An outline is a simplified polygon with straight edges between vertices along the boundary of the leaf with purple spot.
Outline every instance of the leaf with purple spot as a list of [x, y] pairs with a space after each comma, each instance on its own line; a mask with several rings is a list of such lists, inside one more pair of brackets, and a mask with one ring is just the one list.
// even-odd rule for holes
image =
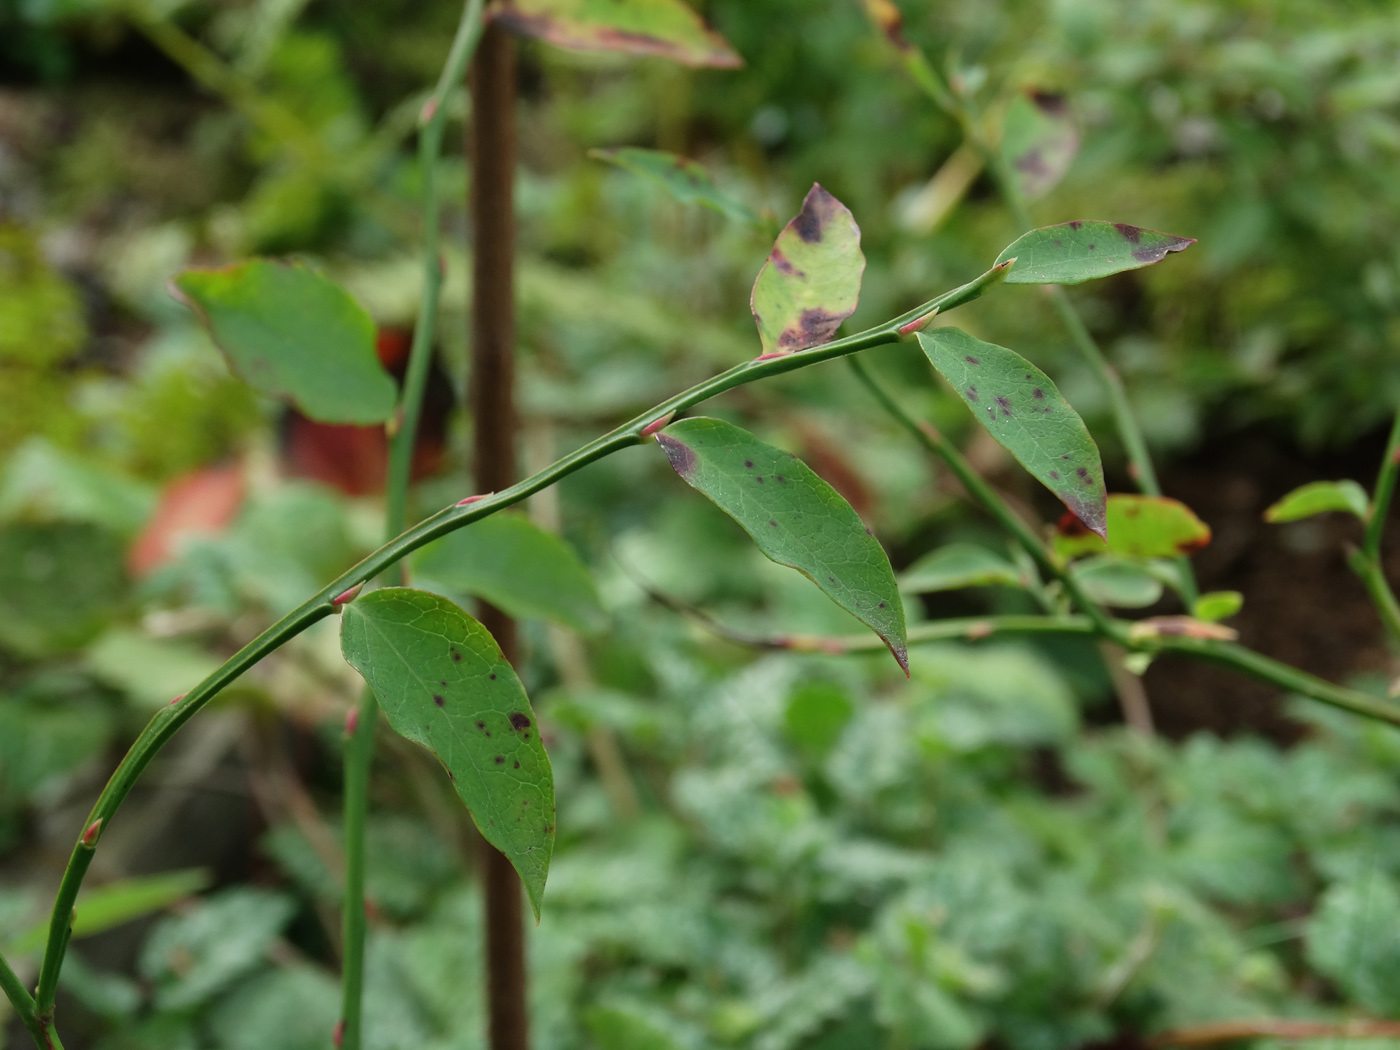
[[744, 62], [724, 38], [707, 27], [699, 15], [681, 0], [499, 0], [488, 8], [492, 19], [521, 35], [536, 38], [565, 49], [609, 51], [666, 58], [686, 65], [728, 68], [740, 68]]
[[1015, 257], [1016, 264], [1006, 278], [1007, 284], [1075, 284], [1158, 263], [1169, 253], [1183, 251], [1196, 240], [1120, 223], [1075, 220], [1067, 223], [1032, 230], [1008, 246], [997, 259], [999, 263]]
[[908, 672], [904, 611], [893, 571], [883, 548], [847, 501], [792, 453], [763, 443], [743, 429], [717, 419], [698, 417], [677, 422], [655, 435], [673, 467], [687, 483], [704, 494], [744, 528], [767, 558], [807, 575], [831, 600], [866, 624], [883, 639], [903, 669]]
[[1015, 174], [1021, 194], [1029, 201], [1042, 197], [1057, 185], [1068, 170], [1079, 148], [1080, 135], [1063, 95], [1039, 90], [1028, 90], [1017, 95], [1008, 107], [1003, 124], [1001, 151], [1003, 159]]
[[780, 355], [823, 344], [833, 339], [842, 322], [857, 309], [865, 260], [860, 247], [860, 231], [849, 209], [816, 183], [804, 199], [801, 211], [780, 233], [752, 288], [751, 305], [764, 355]]
[[445, 768], [483, 837], [507, 857], [518, 871], [538, 919], [555, 836], [555, 800], [551, 766], [522, 683], [487, 629], [444, 596], [405, 588], [384, 588], [346, 604], [342, 613], [341, 640], [343, 654], [374, 692], [391, 726], [402, 736], [430, 750]]
[[1106, 525], [1106, 491], [1099, 451], [1081, 418], [1062, 396], [1046, 374], [1014, 351], [975, 338], [955, 328], [939, 328], [918, 334], [919, 343], [937, 371], [948, 381], [988, 432], [1066, 505], [1086, 527], [1103, 537]]

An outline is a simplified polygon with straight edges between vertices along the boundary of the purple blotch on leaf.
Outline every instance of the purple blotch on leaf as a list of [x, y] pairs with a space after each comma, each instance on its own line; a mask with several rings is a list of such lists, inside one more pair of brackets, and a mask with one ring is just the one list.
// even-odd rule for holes
[[522, 730], [527, 728], [531, 725], [531, 721], [528, 716], [520, 712], [514, 712], [509, 715], [509, 720], [512, 727], [517, 730]]
[[967, 396], [970, 401], [978, 401], [977, 387], [973, 386], [970, 386], [967, 391]]
[[1141, 241], [1142, 228], [1122, 223], [1113, 223], [1114, 228], [1117, 229], [1122, 236], [1131, 243], [1136, 244]]
[[494, 763], [501, 766], [504, 762], [504, 757], [500, 755], [494, 756]]
[[1041, 388], [1034, 388], [1032, 396], [1035, 400], [1043, 400], [1045, 396]]
[[976, 365], [980, 365], [980, 360], [974, 356], [968, 355], [964, 358], [969, 364]]
[[692, 449], [683, 443], [667, 435], [663, 431], [656, 434], [657, 441], [662, 446], [674, 470], [684, 478], [695, 472], [697, 464], [696, 458]]
[[439, 708], [443, 707], [445, 702], [443, 697], [440, 695], [434, 694], [433, 699], [435, 703]]

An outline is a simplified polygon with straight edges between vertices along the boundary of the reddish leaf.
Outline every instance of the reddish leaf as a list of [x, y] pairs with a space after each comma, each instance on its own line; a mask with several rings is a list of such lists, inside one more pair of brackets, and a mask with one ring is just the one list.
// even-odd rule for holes
[[128, 550], [128, 566], [133, 575], [142, 576], [150, 573], [173, 558], [183, 543], [194, 537], [215, 535], [224, 529], [236, 515], [245, 495], [245, 482], [241, 469], [235, 465], [205, 468], [176, 480], [166, 488], [152, 517]]
[[698, 15], [680, 0], [503, 0], [493, 6], [494, 19], [520, 35], [537, 38], [558, 47], [577, 50], [600, 50], [670, 59], [687, 65], [732, 68], [742, 67], [743, 61], [723, 37], [709, 29]]

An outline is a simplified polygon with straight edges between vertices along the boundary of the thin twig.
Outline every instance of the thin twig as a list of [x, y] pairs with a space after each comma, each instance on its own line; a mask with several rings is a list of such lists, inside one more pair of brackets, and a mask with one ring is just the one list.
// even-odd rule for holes
[[1245, 1039], [1270, 1038], [1297, 1040], [1331, 1038], [1355, 1039], [1360, 1038], [1400, 1038], [1400, 1021], [1354, 1021], [1340, 1022], [1263, 1019], [1219, 1022], [1171, 1030], [1152, 1037], [1147, 1042], [1153, 1048], [1175, 1046], [1200, 1046]]

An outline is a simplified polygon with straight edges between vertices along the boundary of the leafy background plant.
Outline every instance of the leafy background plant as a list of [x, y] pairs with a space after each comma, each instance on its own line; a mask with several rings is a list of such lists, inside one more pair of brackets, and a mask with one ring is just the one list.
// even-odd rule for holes
[[[855, 623], [760, 555], [650, 450], [596, 464], [529, 508], [588, 563], [597, 594], [518, 610], [527, 620], [526, 686], [544, 716], [561, 807], [544, 921], [531, 937], [535, 1037], [540, 1046], [1069, 1046], [1242, 1016], [1385, 1017], [1395, 1008], [1392, 733], [1312, 711], [1255, 723], [1274, 737], [1146, 739], [1116, 726], [1110, 684], [1087, 642], [1005, 642], [913, 650], [909, 685], [886, 658], [756, 655], [654, 605], [649, 587], [753, 632], [846, 633]], [[0, 946], [24, 951], [85, 803], [150, 713], [380, 540], [374, 488], [329, 468], [374, 435], [326, 431], [248, 392], [164, 286], [180, 270], [263, 254], [296, 254], [345, 283], [384, 328], [412, 323], [420, 276], [412, 247], [420, 172], [405, 142], [451, 37], [456, 5], [279, 4], [122, 6], [25, 4], [0, 13], [4, 57], [0, 336], [1, 427], [0, 752], [5, 860]], [[1123, 376], [1155, 450], [1184, 458], [1269, 443], [1313, 464], [1255, 499], [1258, 511], [1298, 481], [1354, 473], [1395, 402], [1395, 32], [1385, 5], [1074, 2], [907, 6], [905, 32], [999, 105], [1027, 87], [1064, 93], [1084, 141], [1062, 184], [1033, 206], [1038, 221], [1118, 216], [1201, 240], [1168, 265], [1084, 288], [1075, 298]], [[983, 178], [937, 215], [929, 181], [958, 151], [961, 132], [909, 85], [855, 3], [710, 3], [705, 13], [748, 62], [743, 72], [701, 72], [526, 46], [522, 114], [522, 399], [536, 465], [676, 389], [757, 352], [746, 295], [778, 225], [817, 179], [857, 214], [868, 265], [857, 328], [973, 276], [1018, 232]], [[343, 708], [354, 686], [330, 629], [313, 629], [244, 679], [187, 731], [104, 843], [92, 894], [153, 872], [206, 871], [160, 885], [79, 940], [63, 988], [69, 1045], [323, 1047], [336, 1017], [337, 781]], [[465, 822], [428, 761], [397, 747], [375, 769], [367, 1039], [371, 1046], [474, 1046], [481, 1030], [477, 917]], [[833, 366], [743, 390], [719, 412], [807, 460], [873, 522], [900, 569], [954, 539], [1001, 554], [1005, 545]], [[958, 326], [1031, 355], [1089, 422], [1122, 489], [1108, 407], [1033, 288], [961, 311]], [[882, 369], [1011, 494], [1049, 519], [1054, 505], [1016, 479], [908, 346], [883, 351]], [[697, 156], [737, 218], [674, 203], [664, 190], [587, 157], [588, 149], [640, 144]], [[459, 399], [465, 350], [460, 159], [437, 171], [448, 208], [439, 405]], [[1280, 588], [1309, 586], [1345, 624], [1361, 597], [1345, 573], [1310, 569], [1327, 538], [1357, 531], [1338, 517], [1302, 522], [1266, 569]], [[419, 512], [465, 496], [465, 430], [445, 410], [420, 452]], [[931, 598], [925, 614], [1028, 611], [1015, 589]], [[216, 91], [183, 40], [200, 40], [243, 88]], [[1340, 671], [1390, 669], [1376, 634], [1363, 635]], [[488, 581], [440, 579], [444, 591], [497, 598]], [[1153, 702], [1171, 708], [1173, 680], [1147, 678]], [[1241, 508], [1214, 506], [1218, 545]], [[1232, 680], [1212, 680], [1211, 703], [1234, 704]], [[137, 928], [117, 921], [170, 904], [174, 910]], [[1239, 621], [1277, 642], [1270, 620]]]

